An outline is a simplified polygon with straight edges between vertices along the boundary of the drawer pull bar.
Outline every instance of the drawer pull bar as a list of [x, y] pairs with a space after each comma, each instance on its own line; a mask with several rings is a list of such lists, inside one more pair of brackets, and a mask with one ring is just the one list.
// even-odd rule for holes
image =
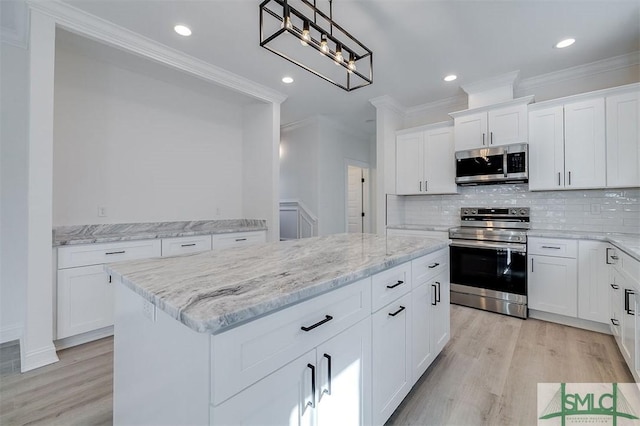
[[329, 315], [326, 315], [324, 319], [308, 327], [304, 326], [301, 327], [301, 330], [307, 332], [324, 324], [328, 322], [333, 319], [333, 317]]
[[332, 384], [331, 386], [332, 374], [332, 360], [331, 356], [325, 353], [323, 356], [327, 359], [328, 364], [327, 371], [327, 389], [323, 390], [323, 394], [331, 395], [331, 390]]
[[404, 283], [404, 281], [400, 280], [398, 280], [396, 284], [391, 285], [387, 285], [386, 288], [391, 289], [392, 289]]
[[311, 369], [311, 379], [312, 397], [311, 401], [307, 402], [306, 406], [310, 406], [311, 408], [315, 408], [316, 392], [316, 373], [315, 366], [314, 366], [310, 363], [306, 366]]
[[557, 250], [561, 249], [561, 247], [553, 246], [544, 246], [543, 244], [542, 248], [545, 249], [559, 249]]
[[614, 326], [619, 326], [619, 321], [617, 319], [613, 319], [612, 317], [611, 321]]
[[245, 241], [248, 239], [246, 238], [238, 238], [234, 240], [237, 242]]
[[396, 311], [392, 313], [388, 313], [388, 315], [394, 317], [400, 313], [401, 312], [405, 310], [405, 307], [401, 305], [400, 304], [400, 308]]
[[436, 281], [435, 284], [437, 284], [437, 290], [436, 303], [440, 302], [441, 292], [440, 287], [441, 289], [441, 283]]
[[610, 256], [610, 258], [617, 261], [618, 259], [619, 261], [619, 257], [614, 255], [612, 256]]
[[610, 284], [613, 289], [618, 290], [620, 287], [618, 285], [614, 284]]
[[633, 290], [625, 289], [625, 305], [624, 303], [626, 313], [633, 316], [635, 315], [635, 311], [631, 308], [630, 304], [629, 295], [634, 295], [635, 293]]
[[436, 294], [437, 290], [436, 289], [436, 285], [434, 284], [432, 284], [433, 294], [431, 295], [433, 295], [431, 304], [435, 306], [436, 304], [437, 306], [437, 299]]
[[428, 266], [429, 269], [432, 269], [440, 265], [440, 264], [436, 262], [436, 263], [433, 264]]
[[181, 247], [187, 247], [196, 246], [196, 243], [192, 243], [188, 244], [181, 244]]
[[120, 254], [124, 254], [125, 252], [124, 250], [122, 251], [107, 252], [104, 254], [109, 255]]

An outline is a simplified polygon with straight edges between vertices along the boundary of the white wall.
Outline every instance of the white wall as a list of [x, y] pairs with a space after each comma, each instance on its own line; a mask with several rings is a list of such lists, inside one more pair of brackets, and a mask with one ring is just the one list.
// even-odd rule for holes
[[[243, 107], [222, 102], [181, 85], [174, 84], [88, 57], [67, 48], [56, 46], [55, 97], [53, 226], [84, 224], [192, 220], [242, 217], [243, 159]], [[98, 217], [98, 206], [106, 207], [107, 217]]]
[[28, 118], [28, 93], [29, 87], [28, 74], [28, 50], [2, 42], [0, 48], [0, 207], [0, 343], [17, 339], [21, 336], [24, 317], [27, 270], [27, 200]]
[[298, 199], [304, 202], [318, 219], [318, 235], [325, 235], [346, 232], [346, 209], [345, 205], [346, 183], [346, 165], [350, 159], [373, 166], [374, 148], [372, 139], [366, 134], [354, 131], [335, 121], [323, 116], [318, 116], [283, 128], [281, 137], [280, 194], [281, 199]]

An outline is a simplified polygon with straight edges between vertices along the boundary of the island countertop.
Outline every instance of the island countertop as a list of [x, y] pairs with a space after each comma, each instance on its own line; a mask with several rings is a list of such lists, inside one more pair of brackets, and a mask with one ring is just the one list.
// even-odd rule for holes
[[449, 241], [419, 237], [381, 236], [370, 234], [338, 234], [327, 236], [216, 250], [190, 255], [123, 262], [106, 265], [105, 270], [135, 292], [174, 318], [197, 332], [216, 334], [224, 330], [361, 279], [386, 269], [447, 247]]

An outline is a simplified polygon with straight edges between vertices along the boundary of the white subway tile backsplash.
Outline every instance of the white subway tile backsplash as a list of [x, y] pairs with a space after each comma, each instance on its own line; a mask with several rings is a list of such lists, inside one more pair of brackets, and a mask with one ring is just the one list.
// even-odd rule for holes
[[408, 224], [414, 225], [459, 226], [460, 207], [520, 206], [531, 208], [531, 223], [533, 228], [539, 229], [636, 233], [640, 233], [640, 188], [629, 189], [528, 192], [528, 185], [490, 185], [488, 186], [460, 187], [460, 194], [431, 196], [388, 196], [387, 203], [388, 208], [387, 219], [389, 225]]

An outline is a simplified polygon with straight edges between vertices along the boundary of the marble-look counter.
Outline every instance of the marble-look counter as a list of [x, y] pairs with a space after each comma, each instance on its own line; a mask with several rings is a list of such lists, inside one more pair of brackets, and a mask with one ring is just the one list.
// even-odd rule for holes
[[604, 233], [580, 231], [545, 230], [537, 230], [533, 229], [526, 232], [529, 237], [563, 238], [570, 239], [581, 239], [602, 241], [609, 242], [635, 259], [640, 261], [640, 235], [634, 234]]
[[448, 232], [451, 227], [446, 225], [419, 225], [404, 224], [400, 225], [387, 225], [387, 229], [407, 230], [416, 231], [431, 231]]
[[327, 236], [211, 251], [192, 255], [115, 263], [105, 266], [108, 273], [120, 279], [123, 284], [171, 316], [196, 331], [216, 334], [231, 326], [236, 325], [307, 299], [448, 246], [448, 241], [415, 237], [386, 237], [370, 234], [338, 234]]
[[266, 221], [251, 219], [230, 219], [228, 220], [191, 221], [167, 222], [141, 223], [109, 224], [67, 226], [61, 226], [53, 229], [53, 246], [98, 243], [174, 237], [242, 232], [267, 230]]

